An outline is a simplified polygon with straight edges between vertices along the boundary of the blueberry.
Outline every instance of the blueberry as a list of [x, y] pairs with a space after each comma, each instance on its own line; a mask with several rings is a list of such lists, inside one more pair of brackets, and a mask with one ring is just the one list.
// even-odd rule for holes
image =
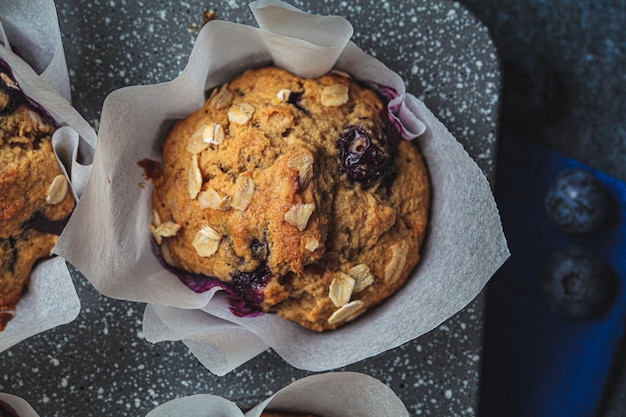
[[570, 246], [570, 247], [554, 252], [547, 260], [543, 266], [541, 277], [541, 291], [544, 302], [559, 315], [576, 318], [591, 317], [604, 311], [609, 307], [613, 290], [614, 280], [611, 270], [601, 259], [588, 249], [578, 246]]
[[342, 167], [349, 177], [361, 183], [366, 187], [372, 185], [377, 179], [389, 175], [393, 170], [393, 149], [384, 132], [372, 131], [360, 126], [349, 126], [342, 131], [338, 143], [341, 154]]
[[260, 305], [264, 300], [263, 290], [267, 283], [271, 277], [271, 272], [265, 263], [263, 264], [253, 271], [249, 272], [244, 272], [236, 274], [231, 274], [232, 281], [230, 285], [234, 293], [250, 304], [253, 305]]
[[567, 169], [558, 175], [550, 186], [545, 197], [545, 209], [548, 215], [556, 224], [559, 229], [568, 234], [577, 235], [591, 232], [600, 228], [604, 222], [608, 212], [608, 194], [602, 183], [592, 174], [582, 169]]

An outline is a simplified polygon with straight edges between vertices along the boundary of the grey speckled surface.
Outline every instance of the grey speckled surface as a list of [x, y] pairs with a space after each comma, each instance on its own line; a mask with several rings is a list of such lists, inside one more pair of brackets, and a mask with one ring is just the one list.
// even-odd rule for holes
[[624, 69], [626, 65], [626, 2], [610, 0], [538, 0], [522, 1], [482, 0], [461, 0], [488, 28], [503, 62], [503, 85], [502, 132], [521, 135], [609, 173], [626, 181], [626, 73]]
[[[157, 405], [174, 398], [197, 393], [212, 393], [232, 400], [244, 409], [257, 403], [288, 383], [308, 374], [290, 367], [270, 350], [224, 377], [216, 377], [203, 368], [181, 343], [147, 344], [140, 333], [144, 305], [104, 299], [74, 270], [73, 275], [84, 308], [75, 322], [29, 339], [0, 356], [0, 390], [24, 397], [42, 416], [74, 416], [97, 415], [142, 416]], [[406, 2], [401, 5], [386, 2], [360, 1], [292, 2], [298, 7], [314, 13], [343, 15], [355, 26], [354, 42], [383, 61], [407, 80], [409, 90], [424, 100], [452, 131], [493, 181], [499, 93], [499, 64], [486, 30], [459, 4], [435, 1]], [[203, 8], [216, 8], [220, 19], [249, 24], [253, 21], [245, 2], [147, 2], [68, 0], [57, 4], [70, 73], [75, 106], [96, 129], [102, 101], [112, 90], [127, 85], [157, 83], [173, 78], [183, 69], [195, 35], [192, 25], [200, 23]], [[483, 296], [431, 333], [399, 348], [345, 368], [375, 376], [390, 386], [402, 399], [412, 415], [472, 416], [477, 412], [480, 363], [482, 346]]]

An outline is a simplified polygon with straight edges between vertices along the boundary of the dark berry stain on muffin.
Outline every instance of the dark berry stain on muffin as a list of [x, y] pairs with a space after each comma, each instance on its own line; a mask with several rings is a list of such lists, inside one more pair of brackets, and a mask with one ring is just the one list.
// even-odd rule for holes
[[256, 305], [260, 305], [264, 299], [263, 290], [272, 274], [266, 264], [263, 264], [255, 270], [251, 272], [243, 272], [236, 274], [231, 274], [232, 279], [231, 284], [233, 290], [236, 294], [240, 295], [242, 299]]
[[242, 273], [232, 276], [232, 282], [224, 282], [214, 277], [201, 274], [194, 274], [172, 266], [168, 264], [163, 257], [160, 246], [151, 238], [151, 248], [153, 253], [157, 258], [162, 266], [177, 277], [183, 284], [196, 293], [202, 293], [216, 287], [220, 287], [228, 293], [230, 297], [230, 308], [234, 315], [241, 317], [253, 317], [263, 314], [261, 307], [263, 300], [263, 288], [267, 283], [271, 275], [265, 263], [254, 271], [247, 273]]
[[393, 148], [387, 139], [385, 134], [378, 132], [374, 132], [361, 126], [352, 125], [347, 127], [341, 132], [338, 144], [341, 153], [340, 156], [343, 169], [350, 178], [363, 184], [364, 187], [369, 187], [380, 178], [385, 178], [392, 174], [393, 170], [394, 153]]
[[303, 96], [303, 92], [297, 92], [291, 91], [288, 97], [287, 102], [303, 112], [303, 113], [307, 115], [309, 114], [309, 112], [306, 108], [301, 105], [301, 101]]
[[38, 212], [26, 222], [25, 222], [23, 226], [25, 230], [32, 229], [36, 230], [40, 233], [49, 234], [60, 235], [69, 220], [69, 216], [59, 220], [53, 220], [46, 218], [42, 213]]

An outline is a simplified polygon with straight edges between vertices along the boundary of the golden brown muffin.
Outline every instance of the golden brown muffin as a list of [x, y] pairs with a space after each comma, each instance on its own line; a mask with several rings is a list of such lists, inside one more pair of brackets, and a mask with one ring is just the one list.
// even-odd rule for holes
[[0, 144], [0, 312], [13, 310], [27, 287], [32, 269], [37, 260], [48, 257], [64, 224], [73, 210], [75, 203], [52, 147], [51, 136], [55, 129], [54, 121], [34, 103], [27, 99], [6, 68], [0, 68]]
[[213, 91], [203, 108], [174, 125], [163, 145], [163, 175], [154, 180], [152, 232], [164, 259], [189, 287], [199, 292], [216, 285], [222, 286], [246, 305], [234, 305], [235, 312], [241, 314], [257, 311], [275, 312], [312, 330], [332, 329], [354, 318], [391, 295], [401, 287], [418, 261], [427, 226], [430, 187], [426, 167], [416, 145], [401, 139], [387, 118], [386, 104], [375, 91], [340, 73], [331, 73], [316, 79], [303, 79], [274, 66], [248, 71], [230, 83]]

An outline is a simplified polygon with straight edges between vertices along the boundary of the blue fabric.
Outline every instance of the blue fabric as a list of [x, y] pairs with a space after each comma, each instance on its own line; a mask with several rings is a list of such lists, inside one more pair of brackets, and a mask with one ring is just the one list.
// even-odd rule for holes
[[[500, 416], [515, 417], [584, 417], [596, 415], [611, 367], [622, 338], [626, 317], [626, 300], [624, 294], [626, 279], [626, 183], [523, 139], [504, 136], [500, 142], [495, 193], [512, 256], [488, 284], [480, 413], [482, 417]], [[552, 252], [572, 244], [579, 244], [592, 250], [611, 266], [619, 280], [616, 296], [610, 309], [597, 318], [571, 319], [556, 316], [541, 299], [539, 283], [539, 266]], [[594, 173], [607, 187], [613, 198], [609, 220], [601, 230], [585, 236], [573, 237], [560, 232], [543, 211], [543, 198], [552, 180], [560, 171], [571, 167], [582, 168]]]

